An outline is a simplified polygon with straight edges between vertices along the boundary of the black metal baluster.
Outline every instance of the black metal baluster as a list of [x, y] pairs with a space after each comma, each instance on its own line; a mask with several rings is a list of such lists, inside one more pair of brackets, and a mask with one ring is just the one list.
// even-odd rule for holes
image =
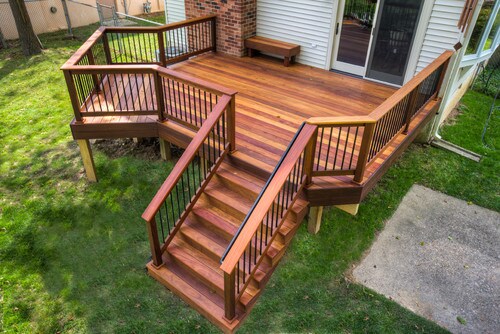
[[341, 170], [344, 169], [344, 165], [345, 157], [349, 140], [350, 131], [351, 127], [349, 126], [348, 125], [346, 138], [345, 142], [343, 155], [342, 159]]
[[351, 153], [351, 155], [349, 165], [349, 169], [352, 169], [352, 164], [353, 158], [355, 154], [357, 140], [359, 128], [359, 126], [356, 127], [355, 135], [354, 139], [353, 146]]
[[[166, 219], [168, 229], [168, 233], [169, 235], [171, 231], [170, 224], [168, 217], [168, 209], [166, 203], [166, 201], [163, 202], [164, 206], [164, 207]], [[164, 239], [162, 240], [165, 240], [165, 237], [163, 237]], [[158, 211], [161, 212], [161, 209]]]

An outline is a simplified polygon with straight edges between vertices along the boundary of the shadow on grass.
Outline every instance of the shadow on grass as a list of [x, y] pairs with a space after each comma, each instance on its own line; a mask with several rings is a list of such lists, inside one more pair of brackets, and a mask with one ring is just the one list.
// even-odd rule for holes
[[[112, 160], [98, 152], [96, 158], [98, 173], [102, 178], [98, 184], [88, 184], [84, 178], [75, 181], [75, 175], [80, 175], [81, 169], [72, 163], [80, 158], [64, 159], [68, 156], [67, 147], [60, 150], [50, 149], [33, 156], [34, 164], [50, 156], [57, 157], [56, 165], [63, 164], [66, 171], [47, 165], [43, 173], [35, 173], [22, 182], [2, 181], [12, 201], [3, 205], [0, 256], [2, 264], [2, 289], [5, 293], [4, 319], [3, 326], [23, 332], [134, 332], [212, 332], [214, 328], [155, 281], [146, 275], [144, 267], [150, 255], [145, 223], [141, 220], [140, 215], [173, 165], [157, 161], [143, 161], [130, 157], [124, 157]], [[20, 166], [19, 171], [25, 172], [33, 166]], [[74, 174], [68, 176], [68, 169]]]

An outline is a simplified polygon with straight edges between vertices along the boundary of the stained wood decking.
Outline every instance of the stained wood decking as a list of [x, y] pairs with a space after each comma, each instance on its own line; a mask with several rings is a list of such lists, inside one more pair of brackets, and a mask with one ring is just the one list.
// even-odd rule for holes
[[[271, 173], [301, 123], [311, 117], [332, 116], [354, 116], [367, 115], [387, 98], [395, 92], [395, 88], [365, 80], [326, 71], [299, 64], [287, 68], [283, 67], [280, 60], [263, 56], [255, 58], [238, 58], [209, 53], [175, 64], [171, 68], [238, 91], [236, 99], [236, 135], [237, 151], [232, 155], [242, 163], [247, 163], [247, 167], [255, 169], [264, 176]], [[124, 128], [130, 137], [147, 136], [157, 136], [156, 115], [142, 116], [112, 116], [86, 117], [83, 125], [72, 124], [74, 138], [112, 138], [123, 137]], [[320, 199], [330, 192], [330, 204], [347, 204], [358, 203], [366, 193], [361, 185], [352, 182], [352, 176], [337, 176], [333, 177], [318, 177], [310, 192], [312, 204], [324, 203]], [[112, 99], [108, 98], [106, 91], [118, 91], [115, 87], [105, 82], [109, 86], [89, 103], [99, 105], [98, 109], [105, 111], [117, 109], [127, 101], [127, 92]], [[405, 135], [400, 135], [401, 139], [395, 140], [385, 153], [379, 156], [366, 171], [364, 183], [377, 171], [398, 147]], [[137, 80], [134, 95], [150, 90], [151, 80]], [[142, 109], [155, 110], [157, 101], [142, 98]], [[332, 193], [333, 188], [339, 191]], [[421, 118], [429, 114], [425, 113]]]

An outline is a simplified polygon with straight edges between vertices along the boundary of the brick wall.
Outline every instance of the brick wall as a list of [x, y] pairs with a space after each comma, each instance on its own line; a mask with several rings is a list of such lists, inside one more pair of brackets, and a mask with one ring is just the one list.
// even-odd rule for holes
[[213, 14], [217, 14], [217, 51], [231, 55], [238, 56], [245, 56], [244, 39], [255, 35], [256, 31], [256, 0], [185, 0], [186, 16], [187, 19]]

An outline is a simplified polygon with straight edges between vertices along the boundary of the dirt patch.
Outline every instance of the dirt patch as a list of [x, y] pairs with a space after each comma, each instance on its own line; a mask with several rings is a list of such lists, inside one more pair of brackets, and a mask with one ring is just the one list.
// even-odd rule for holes
[[[128, 138], [126, 139], [97, 139], [93, 144], [94, 148], [104, 153], [111, 158], [116, 158], [124, 156], [132, 156], [141, 159], [152, 161], [161, 159], [160, 147], [158, 138], [139, 138], [136, 143], [133, 139]], [[182, 154], [183, 150], [174, 146], [172, 148], [172, 154], [173, 158], [179, 158]]]
[[442, 126], [454, 125], [457, 121], [458, 116], [462, 114], [467, 107], [464, 104], [460, 103], [450, 112], [450, 113], [448, 117], [446, 119]]

